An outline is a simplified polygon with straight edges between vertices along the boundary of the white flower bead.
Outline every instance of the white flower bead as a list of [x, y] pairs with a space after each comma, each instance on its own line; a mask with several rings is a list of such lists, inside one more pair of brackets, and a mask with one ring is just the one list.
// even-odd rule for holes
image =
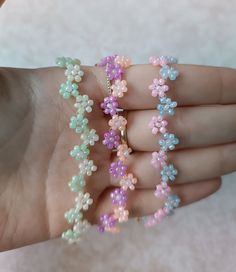
[[79, 164], [80, 174], [83, 175], [91, 176], [93, 174], [91, 173], [97, 170], [97, 165], [96, 167], [93, 163], [93, 160], [90, 160], [86, 159], [84, 160]]
[[88, 210], [89, 206], [93, 203], [93, 199], [91, 197], [90, 199], [90, 194], [88, 193], [79, 192], [75, 200], [76, 204], [77, 211], [78, 210], [82, 210], [80, 209], [87, 210]]
[[70, 64], [66, 67], [67, 69], [65, 71], [65, 75], [66, 75], [68, 80], [73, 81], [80, 82], [82, 79], [82, 75], [83, 77], [84, 73], [81, 69], [79, 64], [74, 64], [76, 65]]
[[84, 221], [80, 221], [73, 226], [73, 230], [75, 233], [80, 235], [84, 233], [88, 230], [91, 225], [87, 220], [82, 220]]
[[81, 134], [81, 139], [85, 145], [89, 145], [88, 144], [92, 146], [99, 140], [99, 136], [96, 134], [96, 130], [94, 129], [90, 129], [92, 130], [88, 130]]
[[76, 97], [76, 104], [75, 102], [74, 107], [78, 109], [77, 111], [78, 113], [82, 113], [82, 115], [85, 111], [89, 113], [92, 111], [92, 107], [94, 103], [93, 100], [89, 99], [88, 95], [80, 95]]

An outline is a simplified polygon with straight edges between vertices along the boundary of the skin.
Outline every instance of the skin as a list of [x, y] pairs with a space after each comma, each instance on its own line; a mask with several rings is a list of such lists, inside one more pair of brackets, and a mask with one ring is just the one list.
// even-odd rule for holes
[[[73, 206], [75, 194], [69, 191], [67, 182], [78, 170], [77, 163], [67, 154], [73, 146], [79, 143], [78, 137], [68, 126], [68, 120], [75, 112], [72, 101], [63, 99], [58, 93], [59, 85], [66, 80], [63, 69], [52, 67], [32, 70], [0, 68], [0, 121], [1, 125], [0, 142], [0, 250], [7, 250], [58, 237], [69, 227], [64, 218], [64, 212]], [[235, 69], [187, 65], [177, 65], [181, 75], [175, 82], [171, 82], [169, 96], [177, 101], [179, 106], [174, 117], [169, 118], [169, 128], [180, 138], [180, 144], [176, 150], [169, 153], [169, 157], [179, 171], [173, 191], [179, 195], [184, 206], [206, 197], [218, 190], [221, 183], [221, 175], [236, 171], [236, 73]], [[127, 131], [129, 143], [133, 152], [128, 163], [130, 171], [138, 178], [137, 189], [131, 194], [128, 204], [131, 216], [142, 216], [150, 214], [163, 205], [153, 194], [156, 184], [160, 183], [159, 172], [150, 166], [151, 152], [158, 150], [157, 139], [147, 127], [149, 119], [155, 114], [156, 100], [150, 94], [148, 87], [158, 72], [158, 68], [147, 65], [138, 65], [128, 68], [125, 76], [128, 83], [128, 92], [118, 103], [127, 111], [128, 125]], [[87, 180], [87, 188], [95, 201], [85, 216], [91, 223], [97, 223], [99, 215], [112, 210], [109, 195], [114, 186], [107, 171], [114, 155], [103, 146], [100, 141], [91, 150], [91, 157], [99, 169]], [[103, 69], [96, 67], [83, 67], [85, 74], [79, 88], [80, 92], [88, 94], [95, 103], [93, 112], [89, 114], [89, 126], [96, 129], [101, 139], [103, 134], [108, 129], [107, 120], [98, 106], [107, 94], [105, 77]]]
[[2, 6], [5, 1], [6, 0], [0, 0], [0, 8]]

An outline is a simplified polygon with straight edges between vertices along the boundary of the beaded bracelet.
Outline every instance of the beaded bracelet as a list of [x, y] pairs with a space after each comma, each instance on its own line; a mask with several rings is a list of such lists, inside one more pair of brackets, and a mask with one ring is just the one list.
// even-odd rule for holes
[[[126, 209], [128, 196], [127, 190], [134, 190], [137, 180], [132, 173], [127, 173], [127, 165], [125, 164], [132, 150], [128, 146], [127, 142], [123, 136], [125, 134], [127, 121], [126, 118], [118, 114], [119, 111], [118, 106], [118, 98], [122, 98], [127, 91], [127, 82], [121, 78], [124, 73], [124, 69], [130, 66], [130, 60], [122, 56], [114, 55], [113, 56], [109, 56], [102, 59], [99, 65], [101, 67], [105, 67], [109, 96], [104, 98], [104, 102], [100, 104], [104, 112], [112, 117], [109, 121], [110, 130], [104, 134], [103, 144], [109, 149], [116, 149], [118, 160], [111, 163], [109, 171], [112, 178], [120, 178], [119, 183], [120, 187], [112, 191], [110, 195], [112, 203], [114, 206], [114, 212], [105, 214], [100, 217], [100, 224], [97, 229], [101, 233], [105, 231], [114, 233], [119, 231], [118, 223], [122, 223], [128, 221], [129, 211]], [[114, 83], [112, 84], [113, 79]]]
[[76, 115], [71, 117], [70, 120], [69, 127], [75, 131], [75, 133], [80, 134], [80, 140], [83, 142], [79, 145], [75, 145], [70, 152], [70, 156], [79, 162], [79, 173], [73, 176], [72, 177], [68, 184], [71, 191], [76, 193], [77, 195], [75, 199], [75, 206], [69, 210], [64, 214], [65, 218], [69, 224], [73, 224], [72, 230], [71, 228], [62, 233], [62, 238], [66, 240], [70, 243], [78, 242], [82, 234], [90, 228], [90, 223], [84, 218], [82, 212], [88, 210], [89, 206], [93, 203], [93, 201], [89, 193], [85, 191], [86, 180], [85, 179], [86, 176], [91, 176], [93, 172], [97, 170], [97, 168], [92, 161], [88, 157], [90, 153], [89, 146], [93, 146], [99, 138], [94, 129], [90, 129], [88, 125], [88, 120], [85, 116], [86, 113], [90, 113], [92, 111], [93, 101], [86, 95], [79, 94], [78, 87], [78, 83], [81, 81], [84, 74], [81, 68], [79, 60], [69, 58], [61, 57], [56, 60], [58, 66], [66, 69], [65, 72], [67, 79], [66, 83], [62, 83], [59, 90], [59, 93], [64, 99], [75, 98], [75, 102], [74, 106], [76, 109]]
[[178, 207], [180, 203], [180, 198], [175, 194], [173, 194], [171, 189], [167, 184], [174, 182], [178, 173], [173, 164], [167, 164], [168, 157], [167, 156], [167, 151], [174, 150], [179, 141], [177, 137], [172, 133], [168, 133], [167, 128], [168, 122], [164, 118], [165, 115], [174, 116], [174, 109], [177, 105], [177, 103], [166, 96], [166, 92], [170, 89], [166, 82], [168, 79], [175, 80], [179, 74], [179, 71], [168, 65], [178, 63], [176, 58], [165, 56], [159, 57], [150, 57], [149, 63], [155, 66], [160, 66], [159, 77], [154, 79], [149, 88], [153, 97], [158, 97], [160, 102], [157, 106], [157, 109], [159, 113], [157, 116], [153, 116], [149, 124], [152, 134], [156, 135], [158, 133], [162, 134], [162, 139], [159, 140], [160, 147], [159, 152], [153, 152], [152, 154], [151, 165], [156, 168], [160, 168], [161, 183], [157, 185], [154, 194], [156, 197], [166, 201], [165, 202], [164, 207], [159, 209], [152, 215], [145, 218], [145, 226], [152, 226], [160, 222], [168, 215], [173, 214], [174, 209]]

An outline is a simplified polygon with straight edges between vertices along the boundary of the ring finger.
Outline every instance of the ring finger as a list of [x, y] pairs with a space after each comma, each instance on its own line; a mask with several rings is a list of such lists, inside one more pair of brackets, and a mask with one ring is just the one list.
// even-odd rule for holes
[[[206, 148], [198, 149], [176, 151], [168, 153], [170, 161], [178, 171], [178, 174], [174, 184], [189, 183], [213, 179], [236, 170], [236, 142], [235, 144], [231, 144]], [[128, 164], [128, 170], [137, 177], [138, 181], [135, 188], [150, 189], [154, 189], [157, 184], [160, 183], [160, 173], [159, 169], [153, 167], [150, 163], [152, 156], [150, 152], [135, 152], [130, 157]], [[110, 182], [113, 185], [118, 185], [116, 180]]]
[[[180, 139], [180, 143], [176, 148], [193, 148], [228, 143], [236, 141], [236, 105], [215, 105], [217, 106], [189, 107], [177, 108], [175, 116], [170, 118], [165, 118], [168, 122], [168, 131], [175, 134]], [[128, 121], [127, 134], [130, 147], [136, 151], [154, 151], [158, 150], [158, 142], [160, 136], [153, 135], [148, 127], [148, 125], [153, 116], [158, 116], [158, 112], [155, 110], [146, 110], [142, 111], [128, 111]]]
[[[221, 184], [221, 178], [217, 178], [203, 182], [198, 182], [191, 184], [185, 184], [173, 186], [173, 192], [179, 196], [181, 200], [181, 206], [187, 205], [200, 200], [208, 196], [218, 190]], [[163, 201], [155, 197], [153, 190], [139, 189], [141, 190], [136, 190], [130, 194], [128, 206], [128, 210], [130, 211], [130, 215], [135, 217], [139, 216], [144, 216], [149, 215], [155, 212], [159, 208], [163, 207]], [[114, 208], [111, 203], [110, 198], [110, 193], [112, 189], [108, 189], [101, 197], [99, 201], [99, 205], [97, 207], [95, 220], [98, 221], [100, 216], [103, 214], [112, 212]]]

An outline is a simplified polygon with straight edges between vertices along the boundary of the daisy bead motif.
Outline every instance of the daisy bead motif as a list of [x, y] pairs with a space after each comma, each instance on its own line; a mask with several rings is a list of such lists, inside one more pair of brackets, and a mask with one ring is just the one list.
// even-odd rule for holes
[[120, 181], [120, 185], [123, 190], [127, 190], [128, 189], [133, 190], [135, 189], [135, 185], [137, 182], [137, 178], [134, 177], [133, 174], [129, 173], [129, 174], [123, 177]]
[[125, 92], [127, 92], [127, 82], [124, 80], [115, 80], [115, 83], [111, 86], [112, 94], [113, 96], [121, 98], [122, 97], [123, 97]]
[[93, 203], [93, 199], [91, 197], [90, 199], [90, 194], [88, 193], [79, 192], [76, 198], [75, 197], [76, 207], [78, 209], [88, 210], [89, 206]]
[[85, 181], [84, 176], [80, 175], [74, 175], [68, 183], [68, 185], [72, 192], [76, 192], [83, 191], [83, 189], [85, 185]]
[[87, 231], [91, 225], [87, 220], [83, 220], [78, 222], [73, 226], [73, 230], [75, 234], [76, 233], [79, 236]]
[[76, 145], [72, 148], [74, 149], [70, 151], [70, 156], [76, 159], [77, 160], [85, 159], [89, 155], [90, 151], [87, 146], [86, 144], [82, 144], [80, 145]]
[[76, 103], [74, 105], [75, 108], [77, 108], [77, 113], [79, 113], [84, 114], [82, 113], [86, 112], [90, 113], [92, 111], [92, 107], [94, 103], [93, 100], [89, 99], [88, 95], [80, 95], [76, 97]]
[[110, 63], [109, 61], [106, 66], [105, 71], [109, 80], [111, 81], [112, 80], [117, 80], [117, 79], [121, 80], [121, 78], [124, 72], [123, 67], [122, 69], [121, 65], [114, 63]]
[[109, 171], [110, 175], [115, 178], [121, 177], [125, 176], [127, 170], [127, 166], [120, 160], [119, 160], [115, 162], [113, 162], [111, 163]]
[[164, 167], [166, 164], [167, 159], [167, 155], [165, 151], [163, 150], [158, 151], [160, 152], [153, 152], [152, 154], [151, 165], [156, 168]]
[[132, 149], [127, 146], [129, 145], [125, 144], [120, 144], [117, 148], [117, 154], [118, 158], [122, 161], [126, 161], [132, 151]]
[[122, 56], [116, 56], [114, 60], [116, 64], [118, 64], [123, 68], [128, 68], [131, 64], [131, 60], [129, 58]]
[[166, 125], [167, 127], [168, 123], [163, 117], [159, 115], [160, 116], [153, 116], [150, 122], [149, 123], [149, 127], [154, 135], [158, 133], [158, 132], [162, 133], [166, 133], [167, 129], [166, 131]]
[[161, 97], [160, 100], [160, 104], [157, 105], [157, 109], [159, 112], [161, 116], [166, 115], [168, 115], [173, 116], [175, 112], [174, 113], [174, 108], [177, 107], [177, 102], [173, 101], [169, 98], [165, 97]]
[[109, 131], [104, 133], [104, 137], [103, 144], [109, 149], [117, 148], [119, 146], [120, 142], [120, 136], [118, 132], [114, 130], [110, 129]]
[[65, 74], [67, 78], [67, 80], [72, 81], [80, 82], [82, 79], [82, 75], [83, 77], [84, 73], [81, 69], [80, 65], [78, 64], [72, 65], [74, 64], [68, 64], [66, 67]]
[[70, 82], [72, 81], [67, 80], [66, 83], [62, 83], [59, 90], [59, 94], [63, 96], [62, 97], [65, 99], [69, 99], [72, 96], [77, 97], [79, 94], [78, 89], [78, 85], [74, 83]]
[[99, 140], [99, 136], [97, 134], [95, 129], [90, 129], [92, 130], [86, 130], [82, 133], [80, 139], [81, 137], [81, 139], [85, 145], [89, 145], [93, 146], [95, 143], [96, 142]]
[[105, 214], [100, 217], [100, 221], [101, 225], [98, 227], [98, 231], [102, 233], [103, 232], [106, 230], [106, 231], [110, 231], [111, 229], [115, 228], [116, 222], [117, 224], [117, 220], [113, 215], [107, 214]]
[[162, 150], [166, 151], [170, 150], [174, 150], [176, 145], [179, 144], [179, 141], [177, 137], [175, 137], [175, 135], [170, 133], [166, 133], [163, 135], [163, 139], [159, 140], [159, 144], [160, 144]]
[[168, 196], [167, 201], [166, 200], [164, 209], [165, 210], [168, 215], [169, 213], [169, 215], [173, 213], [174, 209], [176, 209], [179, 205], [181, 201], [179, 197], [175, 194], [171, 194], [173, 195]]
[[91, 226], [87, 220], [84, 220], [79, 222], [74, 225], [73, 230], [69, 229], [62, 234], [62, 239], [63, 239], [67, 240], [69, 244], [76, 243], [80, 241], [81, 235], [87, 231], [90, 226]]
[[164, 79], [168, 79], [169, 78], [171, 80], [176, 80], [176, 78], [177, 78], [179, 74], [178, 70], [174, 69], [176, 68], [170, 67], [167, 65], [165, 66], [163, 66], [160, 70], [159, 72], [161, 77]]
[[112, 116], [116, 114], [117, 112], [118, 104], [117, 97], [113, 96], [108, 96], [110, 97], [105, 97], [104, 100], [101, 104], [101, 108], [102, 108], [104, 113], [106, 114], [110, 114]]
[[114, 130], [118, 130], [122, 131], [126, 129], [125, 128], [127, 124], [127, 120], [122, 116], [114, 115], [110, 121], [109, 119], [109, 123], [108, 123], [110, 127]]
[[127, 210], [123, 207], [117, 207], [119, 208], [115, 208], [114, 211], [114, 218], [116, 218], [120, 224], [121, 223], [128, 221], [129, 211]]
[[172, 182], [175, 180], [176, 176], [178, 173], [179, 172], [175, 169], [173, 164], [168, 165], [164, 166], [160, 173], [161, 174], [161, 178], [163, 182], [173, 181]]
[[97, 166], [94, 165], [93, 160], [90, 160], [86, 159], [84, 160], [79, 164], [80, 174], [83, 175], [91, 176], [93, 171], [94, 173], [97, 170]]
[[152, 83], [149, 87], [150, 91], [151, 89], [151, 95], [154, 97], [158, 97], [156, 96], [163, 97], [164, 97], [166, 92], [169, 90], [169, 86], [165, 84], [165, 80], [161, 78], [159, 79], [155, 78]]
[[83, 116], [84, 115], [80, 113], [75, 116], [72, 116], [70, 119], [69, 127], [75, 130], [75, 132], [79, 134], [80, 133], [81, 133], [85, 130], [87, 129], [88, 121], [88, 119]]
[[111, 196], [112, 202], [114, 205], [121, 206], [125, 206], [127, 201], [127, 192], [121, 188], [119, 188], [115, 189], [112, 193], [111, 191]]
[[69, 211], [65, 212], [64, 216], [66, 220], [69, 224], [72, 224], [74, 222], [79, 222], [82, 218], [82, 216], [81, 209], [75, 208], [71, 208]]
[[157, 198], [163, 198], [163, 199], [169, 196], [171, 192], [171, 188], [166, 184], [168, 183], [163, 183], [162, 181], [162, 183], [157, 185], [154, 194]]

